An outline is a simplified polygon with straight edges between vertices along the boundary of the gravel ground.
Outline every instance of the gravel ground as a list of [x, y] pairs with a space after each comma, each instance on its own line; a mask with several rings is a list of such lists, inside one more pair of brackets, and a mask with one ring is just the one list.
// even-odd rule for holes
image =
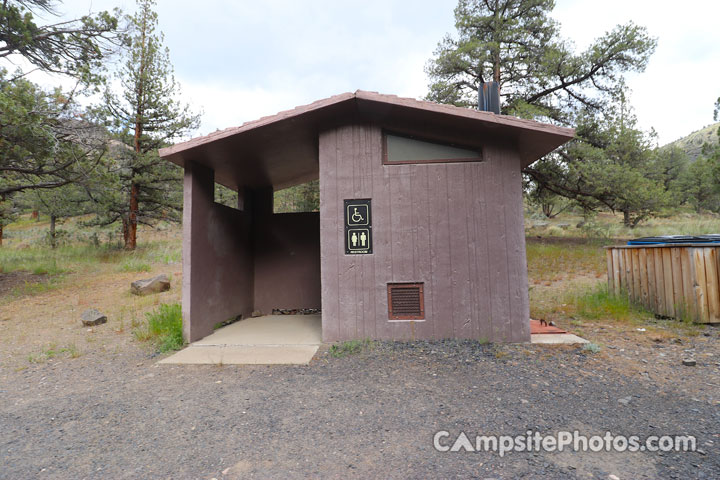
[[[322, 352], [310, 366], [158, 366], [146, 351], [136, 345], [116, 352], [53, 360], [21, 370], [0, 369], [0, 479], [53, 478], [177, 478], [225, 479], [244, 478], [609, 478], [720, 478], [720, 391], [706, 387], [702, 398], [689, 397], [670, 384], [625, 372], [603, 354], [587, 354], [575, 347], [497, 346], [460, 342], [406, 344], [381, 343], [339, 359]], [[524, 435], [527, 430], [549, 433], [574, 429], [587, 436], [609, 432], [628, 435], [695, 434], [701, 453], [585, 453], [569, 452], [539, 453], [439, 452], [433, 448], [433, 434], [440, 430], [450, 431], [452, 439], [462, 430], [472, 438], [478, 434]], [[719, 366], [712, 361], [683, 369], [717, 387]], [[718, 338], [708, 347], [717, 350]]]

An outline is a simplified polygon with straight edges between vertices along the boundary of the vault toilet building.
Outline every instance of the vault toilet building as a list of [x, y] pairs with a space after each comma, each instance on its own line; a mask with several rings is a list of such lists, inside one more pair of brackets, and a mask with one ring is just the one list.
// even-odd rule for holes
[[[184, 168], [183, 259], [183, 317], [186, 339], [194, 341], [212, 333], [214, 325], [238, 315], [248, 316], [255, 310], [268, 315], [273, 309], [322, 308], [322, 340], [480, 338], [496, 341], [519, 342], [530, 341], [528, 291], [523, 218], [521, 169], [573, 137], [573, 130], [502, 115], [369, 92], [360, 91], [339, 95], [166, 148], [159, 154]], [[319, 178], [320, 212], [273, 214], [273, 191]], [[213, 202], [215, 181], [239, 192], [237, 210]]]

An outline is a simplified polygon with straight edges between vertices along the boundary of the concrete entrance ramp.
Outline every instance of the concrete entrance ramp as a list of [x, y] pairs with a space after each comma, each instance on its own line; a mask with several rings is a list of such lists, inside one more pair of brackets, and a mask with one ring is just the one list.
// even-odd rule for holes
[[320, 315], [273, 315], [242, 320], [217, 330], [212, 334], [191, 344], [183, 350], [160, 361], [163, 364], [308, 364], [322, 343]]
[[536, 344], [585, 344], [590, 343], [589, 341], [552, 325], [543, 324], [539, 321], [534, 319], [530, 319], [531, 343]]

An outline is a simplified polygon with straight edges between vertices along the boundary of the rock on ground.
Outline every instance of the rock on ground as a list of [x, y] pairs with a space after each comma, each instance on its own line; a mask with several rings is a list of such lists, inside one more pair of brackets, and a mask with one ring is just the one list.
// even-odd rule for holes
[[82, 313], [81, 318], [82, 324], [85, 326], [96, 326], [107, 322], [107, 316], [103, 314], [96, 309], [88, 309]]
[[131, 292], [136, 295], [146, 295], [163, 292], [169, 290], [171, 286], [169, 276], [164, 274], [148, 279], [138, 280], [131, 283]]

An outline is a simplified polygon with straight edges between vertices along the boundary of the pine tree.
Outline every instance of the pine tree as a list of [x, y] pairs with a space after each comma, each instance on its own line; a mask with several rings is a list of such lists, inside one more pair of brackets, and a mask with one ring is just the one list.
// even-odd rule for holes
[[[112, 13], [105, 11], [93, 16], [87, 15], [75, 20], [66, 20], [53, 24], [38, 24], [36, 20], [58, 15], [55, 8], [58, 2], [54, 0], [3, 0], [0, 4], [0, 59], [17, 55], [21, 56], [36, 68], [46, 72], [59, 73], [80, 79], [87, 84], [101, 82], [102, 63], [118, 44], [117, 32], [119, 9]], [[36, 19], [35, 12], [39, 13]]]
[[[14, 196], [20, 192], [31, 190], [46, 190], [61, 187], [79, 179], [91, 164], [98, 162], [104, 151], [103, 139], [98, 136], [96, 128], [83, 119], [83, 112], [76, 101], [77, 96], [94, 89], [103, 81], [103, 65], [107, 57], [118, 44], [116, 12], [111, 14], [107, 12], [52, 24], [42, 24], [37, 21], [57, 15], [54, 0], [5, 0], [0, 3], [0, 246], [2, 242], [2, 227], [12, 219]], [[27, 72], [18, 67], [20, 57], [35, 69], [60, 74], [76, 80], [75, 87], [65, 92], [58, 88], [46, 90], [28, 80]], [[13, 70], [9, 72], [3, 65]]]
[[198, 127], [199, 116], [191, 112], [188, 106], [177, 101], [179, 87], [174, 78], [168, 49], [163, 47], [163, 33], [156, 33], [158, 18], [154, 10], [155, 0], [138, 0], [138, 11], [128, 19], [131, 27], [126, 38], [125, 64], [118, 74], [123, 93], [119, 96], [107, 90], [101, 112], [106, 122], [124, 148], [114, 148], [108, 162], [105, 194], [99, 195], [100, 223], [122, 222], [125, 249], [135, 249], [137, 244], [137, 227], [139, 223], [151, 225], [159, 219], [178, 219], [181, 205], [180, 169], [159, 158], [157, 150]]
[[592, 116], [592, 121], [582, 119], [579, 133], [587, 141], [577, 141], [568, 147], [567, 155], [576, 160], [571, 163], [571, 170], [564, 175], [563, 181], [569, 181], [576, 188], [579, 184], [585, 195], [585, 207], [592, 210], [600, 206], [606, 207], [613, 211], [622, 213], [624, 225], [632, 228], [653, 215], [668, 204], [671, 197], [665, 185], [666, 176], [659, 164], [662, 160], [655, 147], [656, 140], [653, 132], [648, 133], [638, 128], [636, 116], [622, 93], [615, 103], [611, 104], [602, 116]]
[[428, 99], [463, 106], [477, 106], [477, 93], [480, 82], [492, 80], [499, 82], [504, 101], [503, 113], [526, 117], [544, 117], [563, 124], [574, 123], [574, 115], [580, 108], [601, 109], [607, 104], [608, 94], [616, 94], [623, 73], [629, 71], [643, 71], [657, 42], [648, 36], [645, 29], [631, 23], [615, 27], [580, 54], [573, 52], [571, 43], [561, 38], [558, 24], [549, 17], [555, 5], [554, 0], [459, 0], [455, 13], [456, 37], [448, 35], [440, 42], [426, 69], [431, 81]]
[[[554, 0], [459, 0], [455, 13], [457, 35], [447, 35], [440, 43], [426, 70], [432, 82], [427, 96], [429, 100], [474, 108], [477, 103], [477, 93], [480, 83], [492, 80], [499, 82], [502, 99], [501, 113], [568, 126], [577, 126], [577, 139], [523, 170], [529, 185], [528, 191], [537, 193], [545, 204], [557, 194], [577, 202], [587, 212], [604, 205], [616, 209], [616, 199], [627, 192], [616, 191], [612, 196], [592, 178], [586, 176], [593, 171], [592, 161], [600, 165], [608, 161], [609, 156], [599, 150], [610, 146], [609, 139], [600, 137], [614, 129], [607, 123], [615, 117], [615, 103], [626, 91], [623, 79], [625, 72], [643, 71], [657, 43], [644, 28], [631, 23], [617, 26], [580, 53], [573, 52], [572, 43], [561, 38], [559, 26], [550, 16], [555, 4]], [[630, 201], [626, 202], [629, 211], [638, 208], [637, 215], [628, 213], [627, 223], [646, 218], [649, 206], [656, 203], [647, 198], [642, 207]], [[622, 177], [605, 176], [608, 188], [622, 185]], [[647, 142], [636, 136], [632, 148], [648, 146]], [[612, 161], [611, 171], [616, 172], [616, 165], [627, 163]]]

